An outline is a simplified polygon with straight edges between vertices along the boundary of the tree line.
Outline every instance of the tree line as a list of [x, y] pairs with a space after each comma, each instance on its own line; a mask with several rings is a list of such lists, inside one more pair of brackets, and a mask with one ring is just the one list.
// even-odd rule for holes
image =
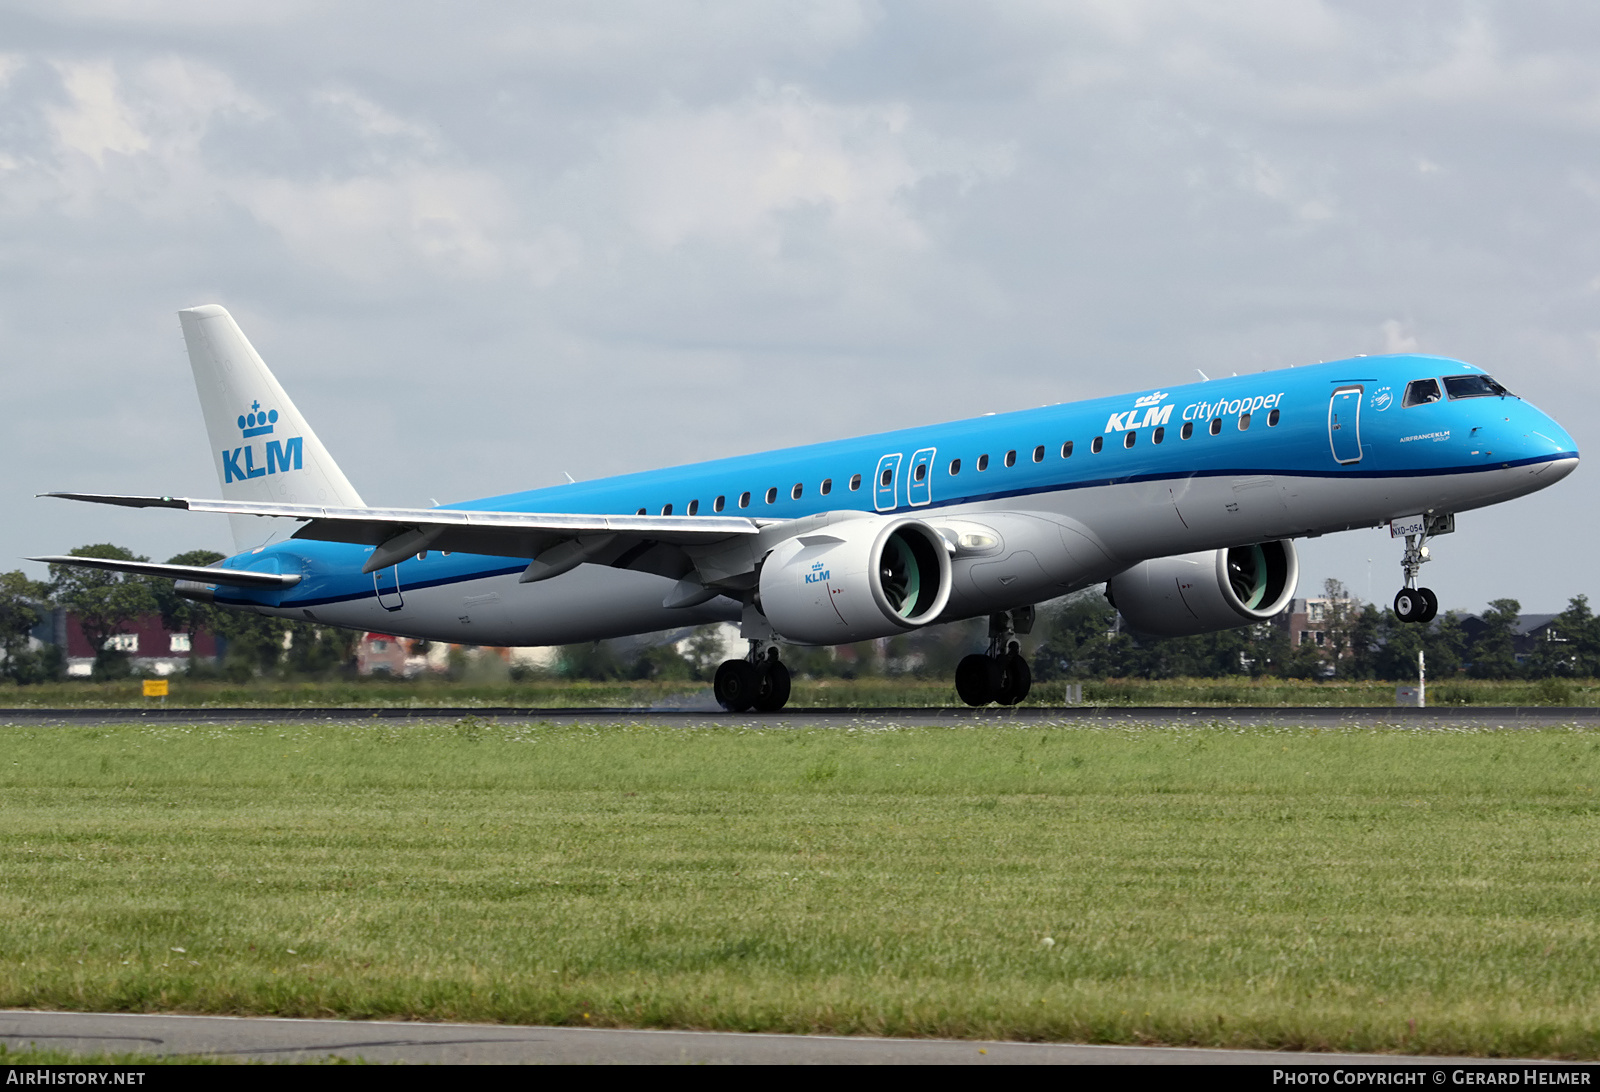
[[[1128, 631], [1100, 592], [1078, 593], [1041, 606], [1033, 632], [1025, 638], [1035, 679], [1220, 677], [1341, 678], [1405, 680], [1416, 677], [1418, 651], [1425, 652], [1429, 676], [1495, 679], [1600, 676], [1600, 623], [1581, 594], [1553, 622], [1559, 640], [1539, 641], [1518, 661], [1515, 630], [1521, 605], [1514, 599], [1497, 599], [1468, 626], [1457, 612], [1445, 612], [1426, 626], [1401, 623], [1391, 610], [1352, 598], [1339, 581], [1327, 581], [1322, 643], [1291, 646], [1287, 628], [1279, 620], [1192, 637], [1158, 639]], [[356, 632], [209, 606], [177, 596], [171, 581], [53, 564], [48, 582], [33, 581], [20, 571], [0, 574], [0, 676], [23, 684], [62, 677], [65, 651], [52, 645], [31, 650], [28, 635], [57, 605], [71, 612], [95, 654], [94, 678], [127, 676], [129, 656], [106, 645], [137, 618], [157, 614], [172, 633], [213, 633], [225, 650], [216, 665], [191, 656], [190, 670], [240, 680], [261, 676], [329, 677], [353, 672]], [[826, 649], [788, 647], [784, 657], [796, 675], [816, 677], [899, 675], [948, 679], [962, 657], [985, 646], [985, 620], [975, 619], [917, 630], [888, 640]], [[709, 679], [721, 658], [720, 641], [708, 626], [686, 642], [620, 652], [606, 641], [563, 647], [555, 671], [565, 677], [593, 679]], [[148, 561], [111, 543], [73, 549], [74, 556]], [[169, 564], [207, 566], [223, 558], [217, 551], [192, 550], [168, 559]]]
[[[129, 675], [131, 656], [108, 646], [109, 639], [143, 616], [159, 615], [166, 630], [194, 637], [202, 631], [213, 633], [226, 650], [217, 664], [190, 657], [191, 673], [217, 672], [222, 677], [243, 680], [263, 674], [288, 673], [309, 678], [338, 674], [351, 662], [358, 633], [235, 610], [219, 609], [178, 596], [172, 580], [52, 564], [49, 582], [34, 581], [18, 570], [0, 575], [0, 644], [5, 654], [0, 674], [19, 685], [61, 678], [65, 669], [65, 650], [53, 644], [31, 650], [28, 635], [58, 606], [72, 614], [95, 655], [92, 673], [97, 680]], [[71, 555], [131, 561], [149, 561], [122, 547], [105, 543], [74, 548]], [[170, 558], [166, 564], [207, 566], [223, 559], [221, 552], [194, 549]]]
[[1338, 580], [1329, 580], [1324, 589], [1328, 602], [1322, 620], [1313, 624], [1325, 634], [1323, 643], [1291, 646], [1288, 628], [1277, 621], [1192, 637], [1156, 639], [1126, 631], [1117, 624], [1116, 612], [1099, 593], [1081, 594], [1053, 605], [1039, 630], [1032, 663], [1036, 679], [1129, 677], [1150, 678], [1243, 676], [1291, 678], [1330, 677], [1403, 681], [1417, 677], [1419, 652], [1424, 653], [1429, 678], [1526, 679], [1600, 676], [1600, 624], [1583, 595], [1575, 596], [1552, 623], [1557, 640], [1537, 640], [1519, 662], [1516, 650], [1516, 629], [1522, 606], [1513, 598], [1495, 599], [1469, 626], [1467, 616], [1448, 610], [1426, 625], [1401, 622], [1390, 609], [1353, 599]]

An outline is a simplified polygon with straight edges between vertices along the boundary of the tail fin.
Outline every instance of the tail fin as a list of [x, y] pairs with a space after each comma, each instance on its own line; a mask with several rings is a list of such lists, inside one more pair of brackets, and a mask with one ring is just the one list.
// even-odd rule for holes
[[[232, 318], [222, 306], [206, 305], [178, 312], [218, 473], [222, 499], [257, 502], [286, 502], [346, 507], [365, 507], [360, 497]], [[279, 521], [230, 516], [236, 547], [241, 551], [261, 546], [285, 533]]]

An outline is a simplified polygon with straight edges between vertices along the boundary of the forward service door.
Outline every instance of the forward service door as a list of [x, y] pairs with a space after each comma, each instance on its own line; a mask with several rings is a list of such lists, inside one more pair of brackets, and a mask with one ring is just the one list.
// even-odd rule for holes
[[1360, 409], [1364, 388], [1358, 384], [1338, 387], [1332, 394], [1329, 409], [1329, 432], [1331, 449], [1335, 460], [1343, 466], [1361, 461], [1362, 451], [1359, 430]]

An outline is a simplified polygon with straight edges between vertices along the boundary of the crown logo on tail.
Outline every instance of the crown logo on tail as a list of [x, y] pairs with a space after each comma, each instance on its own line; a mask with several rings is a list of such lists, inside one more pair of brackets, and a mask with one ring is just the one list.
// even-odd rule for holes
[[279, 415], [277, 409], [262, 411], [259, 401], [253, 401], [250, 413], [237, 417], [237, 424], [245, 438], [272, 434]]

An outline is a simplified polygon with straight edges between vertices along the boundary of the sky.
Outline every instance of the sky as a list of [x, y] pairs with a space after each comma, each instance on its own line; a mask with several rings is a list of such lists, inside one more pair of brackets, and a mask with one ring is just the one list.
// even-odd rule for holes
[[[214, 496], [218, 490], [175, 311], [206, 302], [227, 306], [369, 504], [418, 506], [1181, 382], [1379, 352], [1420, 351], [1470, 360], [1558, 419], [1588, 452], [1600, 431], [1600, 8], [1566, 3], [1080, 2], [486, 3], [11, 0], [0, 7], [0, 497], [0, 558], [20, 558], [108, 540], [158, 560], [201, 546], [231, 552], [226, 520], [169, 511], [124, 511], [33, 497], [46, 490]], [[1499, 597], [1553, 613], [1578, 593], [1600, 599], [1590, 468], [1540, 494], [1460, 517], [1422, 574], [1447, 609], [1478, 610]], [[1300, 543], [1303, 588], [1314, 595], [1328, 577], [1381, 604], [1400, 586], [1400, 544], [1370, 529]]]

